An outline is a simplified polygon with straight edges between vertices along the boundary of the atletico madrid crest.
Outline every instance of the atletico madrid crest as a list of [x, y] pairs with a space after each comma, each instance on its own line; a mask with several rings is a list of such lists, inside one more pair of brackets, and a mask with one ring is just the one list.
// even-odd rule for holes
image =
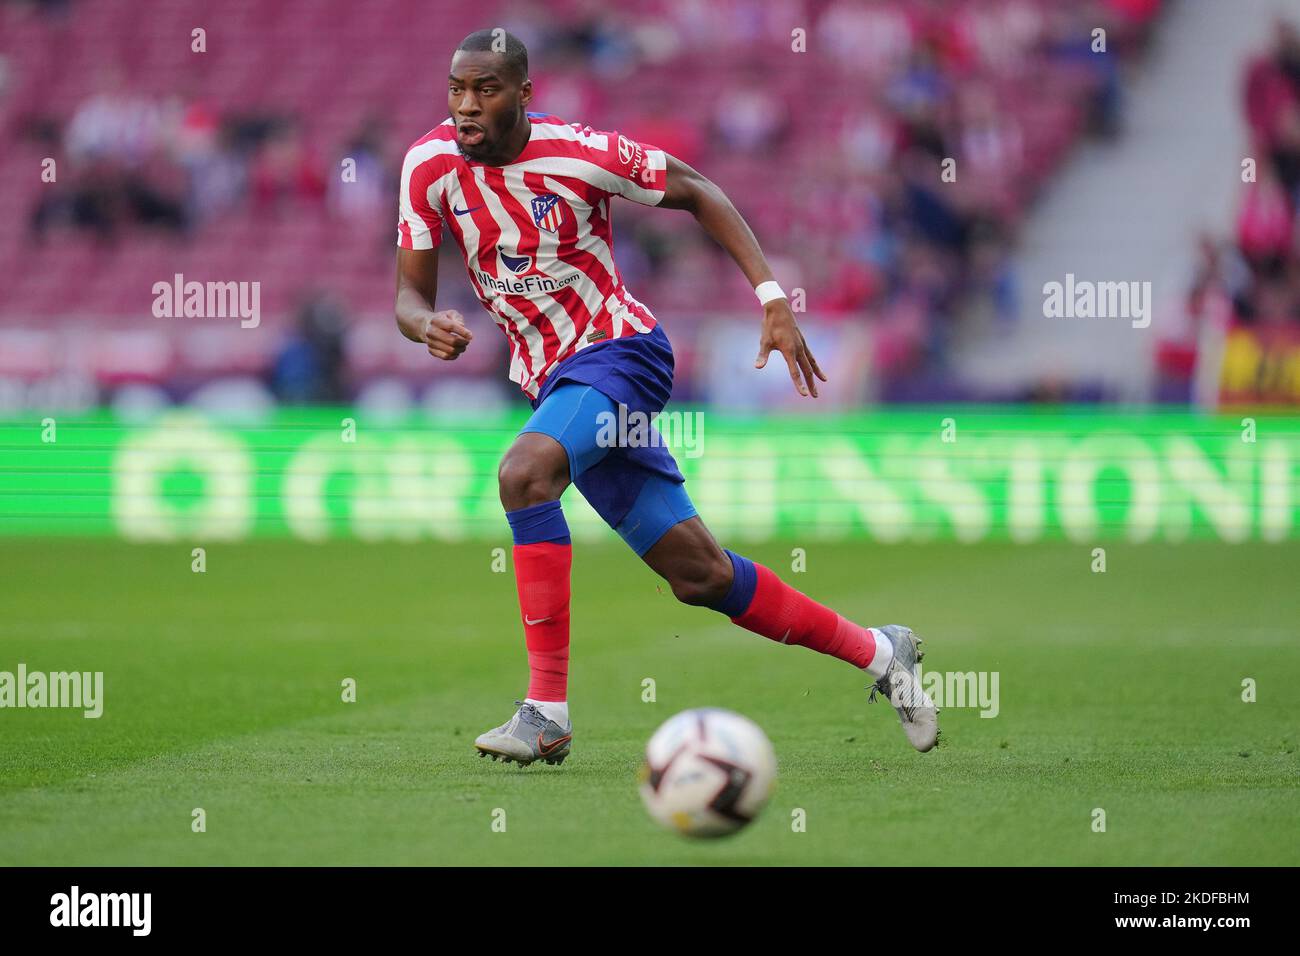
[[554, 194], [546, 194], [534, 197], [531, 201], [531, 211], [535, 224], [541, 229], [552, 232], [557, 232], [564, 220], [564, 212], [569, 207], [560, 201], [560, 197]]

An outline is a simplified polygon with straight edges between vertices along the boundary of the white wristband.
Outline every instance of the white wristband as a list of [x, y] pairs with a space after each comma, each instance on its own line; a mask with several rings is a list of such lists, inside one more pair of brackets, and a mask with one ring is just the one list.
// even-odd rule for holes
[[777, 299], [786, 298], [786, 295], [778, 283], [772, 279], [759, 284], [754, 290], [761, 304], [765, 305], [770, 302]]

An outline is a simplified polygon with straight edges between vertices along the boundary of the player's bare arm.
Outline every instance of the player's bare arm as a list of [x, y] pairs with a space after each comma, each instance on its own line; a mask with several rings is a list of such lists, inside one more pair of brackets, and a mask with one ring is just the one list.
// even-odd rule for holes
[[431, 356], [447, 361], [454, 361], [467, 347], [473, 336], [457, 310], [434, 311], [437, 288], [438, 251], [436, 247], [426, 250], [397, 249], [397, 286], [395, 310], [397, 324], [403, 335], [410, 340], [425, 344]]
[[[669, 154], [665, 154], [667, 169], [666, 192], [659, 206], [690, 211], [704, 230], [728, 252], [754, 286], [773, 280], [773, 274], [751, 229], [724, 192], [714, 183], [689, 166]], [[787, 298], [783, 297], [766, 302], [755, 368], [763, 368], [772, 349], [784, 355], [794, 386], [801, 395], [817, 397], [816, 378], [827, 381], [796, 323]]]

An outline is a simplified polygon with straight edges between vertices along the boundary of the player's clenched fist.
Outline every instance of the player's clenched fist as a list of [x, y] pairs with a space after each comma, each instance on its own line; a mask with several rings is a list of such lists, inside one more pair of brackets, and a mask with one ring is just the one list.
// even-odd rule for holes
[[448, 361], [456, 360], [472, 340], [472, 334], [465, 325], [462, 315], [457, 310], [444, 310], [431, 313], [425, 320], [423, 332], [423, 339], [431, 356]]

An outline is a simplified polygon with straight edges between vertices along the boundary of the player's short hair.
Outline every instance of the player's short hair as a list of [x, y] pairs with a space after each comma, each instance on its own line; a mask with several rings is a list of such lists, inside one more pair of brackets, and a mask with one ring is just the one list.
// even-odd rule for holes
[[514, 35], [499, 27], [475, 31], [469, 35], [457, 46], [457, 51], [474, 52], [491, 52], [502, 56], [509, 71], [517, 82], [521, 83], [528, 78], [528, 55], [525, 45]]

